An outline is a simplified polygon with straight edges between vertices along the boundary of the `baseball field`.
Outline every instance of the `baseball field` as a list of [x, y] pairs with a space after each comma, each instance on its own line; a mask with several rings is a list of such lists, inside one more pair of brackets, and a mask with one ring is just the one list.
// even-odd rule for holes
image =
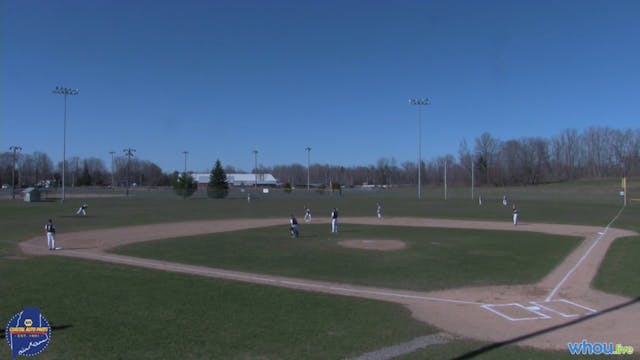
[[[243, 194], [235, 193], [226, 200], [213, 200], [198, 196], [185, 200], [167, 191], [137, 190], [128, 198], [105, 192], [71, 194], [64, 204], [54, 200], [35, 203], [0, 200], [0, 295], [0, 319], [8, 320], [27, 306], [37, 306], [53, 327], [50, 346], [39, 356], [44, 359], [256, 359], [433, 358], [530, 359], [571, 358], [567, 343], [610, 342], [636, 350], [623, 358], [637, 358], [640, 347], [640, 277], [640, 202], [623, 207], [617, 192], [620, 180], [598, 180], [530, 187], [481, 189], [483, 204], [471, 199], [469, 188], [453, 188], [444, 201], [442, 189], [426, 189], [420, 202], [412, 189], [323, 193], [300, 191], [255, 195], [250, 203]], [[57, 227], [57, 251], [47, 251], [43, 227], [50, 217]], [[293, 213], [300, 222], [300, 238], [290, 239], [287, 220]], [[500, 204], [504, 194], [520, 210], [520, 224], [513, 226], [510, 207]], [[340, 210], [338, 234], [330, 234], [329, 213], [334, 206]], [[302, 221], [304, 205], [310, 206], [314, 218], [309, 225]], [[88, 217], [74, 214], [81, 203], [89, 203]], [[384, 219], [376, 218], [376, 203], [382, 203]], [[1, 358], [11, 358], [8, 345], [0, 349]]]

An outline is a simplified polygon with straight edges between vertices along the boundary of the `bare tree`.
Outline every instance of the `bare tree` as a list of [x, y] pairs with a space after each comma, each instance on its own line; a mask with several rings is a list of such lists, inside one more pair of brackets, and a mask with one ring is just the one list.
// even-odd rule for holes
[[497, 159], [497, 154], [500, 144], [500, 140], [493, 138], [487, 131], [475, 140], [475, 151], [479, 159], [479, 168], [481, 172], [481, 176], [483, 176], [486, 184], [492, 183], [492, 173], [494, 165]]

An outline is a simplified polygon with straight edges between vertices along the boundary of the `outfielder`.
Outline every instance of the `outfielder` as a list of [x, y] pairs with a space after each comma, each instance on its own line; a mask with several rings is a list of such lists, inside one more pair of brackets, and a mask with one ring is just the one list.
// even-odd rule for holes
[[337, 233], [338, 231], [338, 212], [336, 208], [334, 208], [331, 213], [331, 217], [332, 233]]
[[377, 205], [377, 215], [378, 219], [382, 219], [382, 208], [380, 204], [378, 202]]
[[514, 226], [518, 225], [519, 218], [519, 214], [517, 208], [515, 204], [514, 203], [512, 208], [513, 210], [513, 222]]
[[45, 226], [48, 248], [50, 250], [55, 250], [55, 234], [56, 230], [54, 225], [51, 219], [49, 219], [47, 224]]

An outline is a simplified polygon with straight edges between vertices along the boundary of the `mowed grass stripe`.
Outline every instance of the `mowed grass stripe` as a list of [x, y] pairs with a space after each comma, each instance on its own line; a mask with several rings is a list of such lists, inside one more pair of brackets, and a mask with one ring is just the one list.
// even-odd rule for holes
[[[330, 235], [327, 225], [301, 225], [301, 237], [296, 240], [289, 238], [287, 225], [281, 226], [139, 243], [114, 249], [114, 253], [196, 265], [276, 275], [381, 287], [424, 291], [459, 287], [534, 283], [542, 279], [578, 245], [582, 238], [522, 232], [432, 228], [342, 225], [339, 235]], [[343, 239], [392, 239], [406, 241], [407, 249], [386, 252], [346, 248], [336, 244]]]
[[[0, 263], [0, 271], [3, 275], [0, 292], [5, 295], [0, 305], [0, 318], [7, 320], [26, 306], [37, 306], [52, 325], [61, 329], [53, 331], [51, 342], [43, 356], [49, 359], [328, 359], [346, 358], [437, 332], [432, 328], [411, 318], [409, 311], [401, 306], [384, 302], [299, 291], [128, 267], [81, 260], [47, 257]], [[9, 355], [8, 346], [1, 351]]]

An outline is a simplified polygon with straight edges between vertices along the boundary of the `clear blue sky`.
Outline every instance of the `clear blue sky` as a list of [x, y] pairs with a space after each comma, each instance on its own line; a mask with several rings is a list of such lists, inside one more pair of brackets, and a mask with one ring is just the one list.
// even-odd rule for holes
[[55, 162], [62, 160], [63, 97], [51, 93], [57, 85], [81, 89], [79, 95], [70, 98], [67, 137], [67, 156], [100, 157], [110, 164], [108, 151], [134, 147], [138, 158], [154, 161], [167, 172], [183, 168], [183, 150], [189, 150], [189, 170], [209, 170], [216, 159], [248, 171], [253, 165], [252, 150], [258, 149], [258, 162], [265, 166], [306, 162], [305, 147], [310, 146], [312, 162], [341, 165], [374, 164], [380, 157], [395, 158], [399, 163], [417, 160], [417, 108], [408, 104], [410, 97], [429, 97], [433, 103], [423, 111], [423, 158], [457, 153], [461, 140], [466, 139], [472, 148], [475, 138], [485, 131], [500, 139], [558, 135], [563, 129], [605, 126], [623, 129], [640, 127], [640, 1], [223, 1], [1, 0], [1, 107], [0, 146], [21, 145], [26, 153], [47, 152]]

